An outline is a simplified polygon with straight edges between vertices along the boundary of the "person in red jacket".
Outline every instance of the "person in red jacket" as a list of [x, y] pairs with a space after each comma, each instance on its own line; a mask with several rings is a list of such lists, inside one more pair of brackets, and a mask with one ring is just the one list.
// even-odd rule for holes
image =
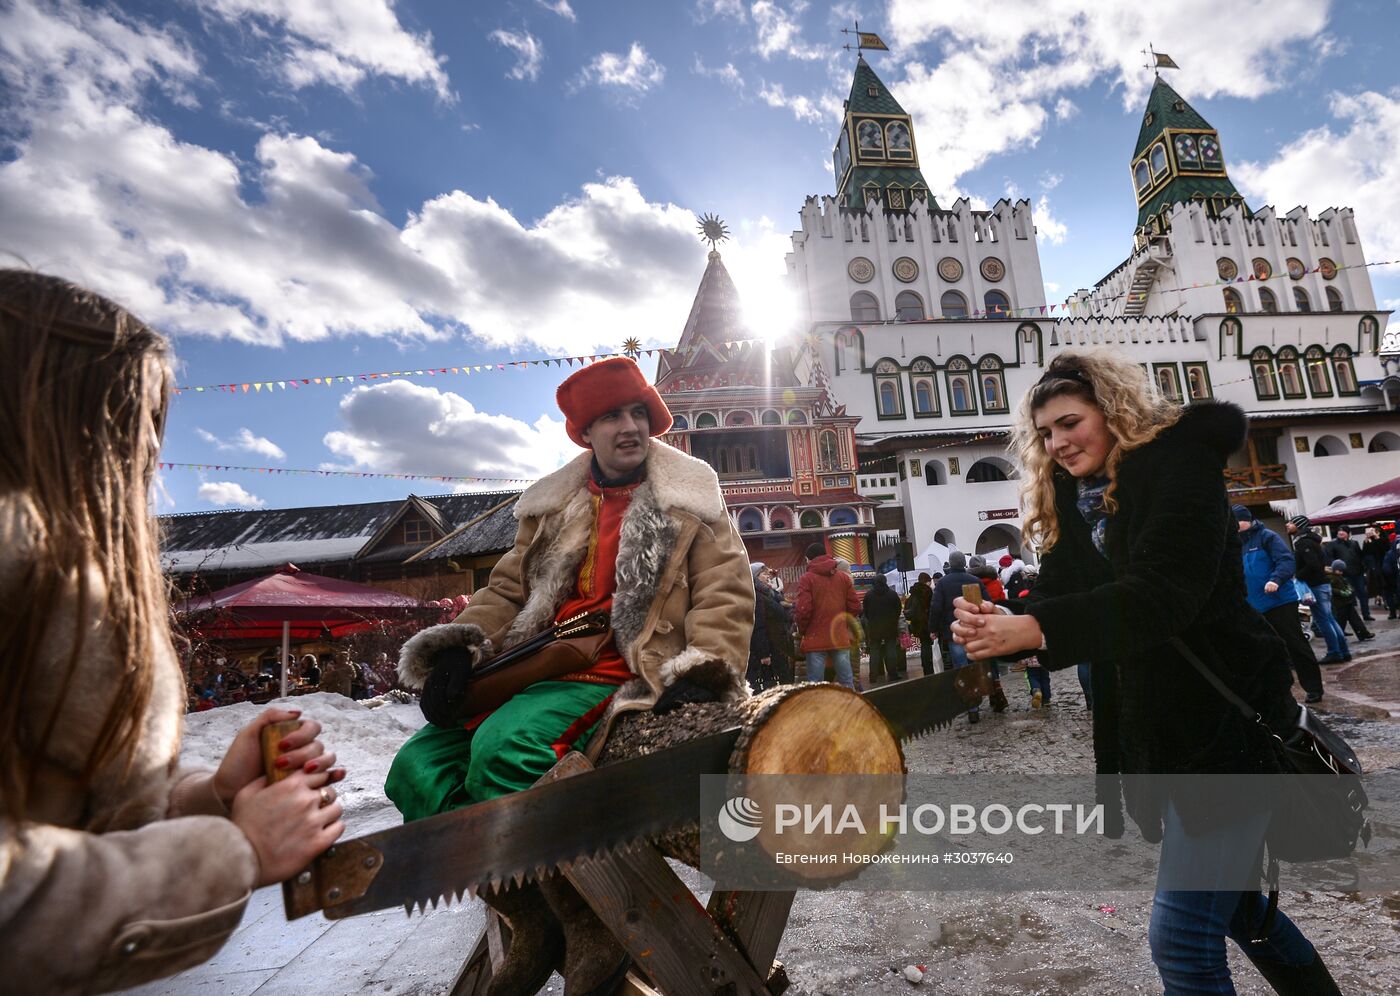
[[806, 654], [807, 681], [822, 681], [829, 657], [834, 667], [838, 684], [854, 688], [850, 648], [852, 641], [850, 620], [860, 612], [861, 606], [850, 575], [837, 569], [836, 562], [820, 543], [814, 543], [806, 550], [807, 570], [799, 580], [795, 604], [795, 616], [801, 637], [800, 649]]

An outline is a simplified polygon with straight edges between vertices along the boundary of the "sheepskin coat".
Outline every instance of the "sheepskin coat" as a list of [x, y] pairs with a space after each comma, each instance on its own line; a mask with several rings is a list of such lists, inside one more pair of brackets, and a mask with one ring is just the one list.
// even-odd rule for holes
[[[1104, 775], [1277, 773], [1279, 760], [1266, 735], [1217, 693], [1169, 641], [1178, 636], [1210, 670], [1253, 706], [1274, 731], [1286, 733], [1297, 720], [1287, 649], [1265, 619], [1246, 600], [1239, 532], [1227, 498], [1223, 472], [1228, 456], [1244, 445], [1247, 423], [1242, 409], [1228, 403], [1190, 405], [1178, 422], [1149, 443], [1125, 455], [1118, 472], [1118, 511], [1106, 521], [1103, 555], [1094, 547], [1089, 528], [1077, 507], [1076, 481], [1060, 470], [1056, 475], [1056, 510], [1061, 539], [1043, 557], [1037, 584], [1023, 606], [1038, 621], [1047, 642], [1039, 661], [1053, 670], [1090, 661], [1094, 693], [1093, 736], [1098, 771]], [[1162, 799], [1139, 792], [1140, 779], [1123, 780], [1127, 810], [1150, 840], [1159, 835]], [[1180, 811], [1188, 830], [1208, 821], [1209, 814]]]
[[[598, 753], [614, 718], [621, 712], [651, 708], [664, 688], [683, 675], [708, 686], [729, 702], [749, 695], [745, 677], [754, 612], [754, 594], [746, 551], [726, 510], [715, 472], [705, 463], [653, 438], [648, 445], [646, 480], [635, 489], [621, 525], [612, 616], [615, 644], [634, 677], [620, 687], [589, 753]], [[470, 604], [454, 622], [423, 631], [405, 645], [398, 669], [406, 687], [422, 688], [435, 652], [450, 645], [506, 649], [549, 627], [574, 588], [592, 524], [592, 504], [587, 486], [592, 458], [590, 450], [524, 491], [513, 512], [519, 523], [514, 546], [494, 568], [488, 587], [473, 594]]]
[[[158, 648], [150, 706], [138, 719], [142, 732], [127, 769], [119, 762], [98, 773], [91, 789], [84, 791], [79, 774], [110, 701], [114, 663], [103, 616], [101, 581], [94, 570], [89, 583], [97, 587], [80, 617], [75, 594], [50, 621], [46, 655], [29, 665], [56, 675], [24, 708], [25, 736], [37, 740], [39, 727], [56, 707], [61, 718], [39, 767], [24, 822], [17, 826], [0, 816], [0, 963], [6, 966], [5, 992], [54, 994], [106, 992], [166, 976], [211, 958], [238, 925], [257, 875], [257, 859], [247, 838], [229, 819], [208, 774], [176, 770], [186, 692], [172, 648]], [[23, 495], [0, 496], [0, 607], [23, 612], [32, 538], [42, 528], [35, 508]], [[62, 702], [58, 679], [80, 632], [84, 635], [83, 652]]]

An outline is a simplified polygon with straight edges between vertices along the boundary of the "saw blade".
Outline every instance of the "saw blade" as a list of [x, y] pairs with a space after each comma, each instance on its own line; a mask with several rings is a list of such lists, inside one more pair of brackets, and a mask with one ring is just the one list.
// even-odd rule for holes
[[[596, 857], [699, 820], [700, 775], [725, 773], [741, 729], [734, 728], [596, 769], [338, 844], [294, 880], [285, 906], [288, 920], [321, 910], [331, 920], [402, 905], [409, 912], [547, 875], [581, 858]], [[991, 687], [986, 664], [975, 664], [954, 671], [905, 681], [867, 692], [864, 698], [884, 715], [897, 739], [907, 740], [941, 728], [981, 700]]]
[[904, 741], [947, 726], [958, 716], [980, 703], [991, 690], [990, 670], [986, 662], [977, 662], [954, 670], [884, 685], [865, 692], [864, 697], [884, 715], [898, 739]]
[[[699, 819], [699, 775], [725, 772], [739, 732], [737, 728], [689, 741], [653, 754], [603, 766], [582, 777], [562, 779], [348, 841], [317, 861], [327, 873], [306, 872], [296, 881], [316, 894], [287, 912], [289, 920], [319, 909], [331, 920], [401, 905], [410, 910], [540, 876], [579, 858], [597, 855]], [[367, 883], [353, 883], [339, 865], [375, 870]]]

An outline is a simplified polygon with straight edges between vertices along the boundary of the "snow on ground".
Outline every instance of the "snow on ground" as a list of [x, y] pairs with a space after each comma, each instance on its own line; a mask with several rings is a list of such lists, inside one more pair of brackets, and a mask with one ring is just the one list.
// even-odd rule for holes
[[181, 757], [182, 764], [215, 769], [237, 732], [270, 705], [302, 710], [303, 719], [314, 719], [322, 724], [321, 741], [337, 755], [337, 763], [347, 769], [346, 779], [335, 787], [345, 807], [346, 837], [357, 837], [401, 823], [401, 817], [384, 795], [383, 786], [391, 761], [401, 745], [425, 723], [418, 702], [400, 703], [391, 702], [373, 708], [335, 693], [318, 692], [261, 705], [238, 703], [186, 715]]

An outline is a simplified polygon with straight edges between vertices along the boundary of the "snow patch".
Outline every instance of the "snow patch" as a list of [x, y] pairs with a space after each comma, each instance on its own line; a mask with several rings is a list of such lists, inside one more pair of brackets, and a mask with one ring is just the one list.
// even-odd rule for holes
[[[356, 837], [401, 824], [401, 816], [384, 794], [384, 782], [394, 755], [406, 740], [426, 723], [417, 702], [388, 702], [372, 707], [335, 693], [321, 692], [274, 701], [271, 705], [302, 710], [303, 719], [314, 719], [322, 724], [321, 740], [337, 757], [337, 763], [347, 769], [346, 779], [335, 787], [345, 809], [346, 837]], [[180, 763], [191, 767], [216, 768], [239, 729], [253, 720], [266, 706], [243, 702], [186, 715]]]

